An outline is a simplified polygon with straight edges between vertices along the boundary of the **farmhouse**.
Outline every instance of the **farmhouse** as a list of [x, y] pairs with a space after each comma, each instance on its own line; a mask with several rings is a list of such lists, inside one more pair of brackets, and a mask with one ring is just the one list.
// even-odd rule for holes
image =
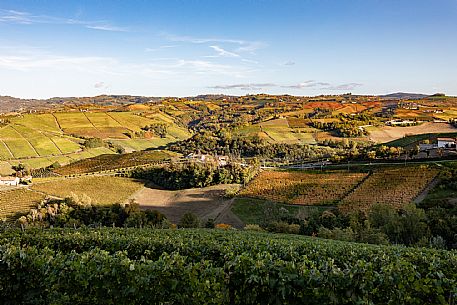
[[203, 163], [208, 162], [217, 162], [218, 166], [223, 166], [227, 165], [229, 160], [228, 156], [218, 156], [220, 155], [213, 156], [204, 154], [196, 153], [191, 153], [184, 158], [188, 159]]
[[0, 175], [0, 186], [15, 186], [19, 185], [20, 179], [17, 177], [1, 177]]
[[457, 140], [454, 138], [437, 138], [438, 146], [438, 148], [456, 148], [456, 144]]

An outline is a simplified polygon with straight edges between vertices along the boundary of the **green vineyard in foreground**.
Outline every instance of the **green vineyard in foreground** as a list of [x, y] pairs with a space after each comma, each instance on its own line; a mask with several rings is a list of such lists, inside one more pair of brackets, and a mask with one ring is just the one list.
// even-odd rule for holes
[[395, 247], [363, 245], [287, 235], [276, 235], [232, 231], [204, 230], [102, 229], [98, 230], [53, 230], [6, 231], [0, 236], [0, 299], [9, 304], [455, 304], [457, 296], [457, 252]]

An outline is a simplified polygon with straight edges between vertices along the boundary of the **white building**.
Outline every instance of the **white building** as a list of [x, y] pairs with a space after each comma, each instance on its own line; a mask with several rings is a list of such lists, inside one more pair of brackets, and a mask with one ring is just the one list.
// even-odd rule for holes
[[437, 140], [438, 144], [438, 148], [456, 148], [456, 139], [452, 138], [438, 138]]
[[21, 180], [17, 177], [1, 177], [0, 175], [0, 186], [15, 186], [19, 185], [20, 181]]

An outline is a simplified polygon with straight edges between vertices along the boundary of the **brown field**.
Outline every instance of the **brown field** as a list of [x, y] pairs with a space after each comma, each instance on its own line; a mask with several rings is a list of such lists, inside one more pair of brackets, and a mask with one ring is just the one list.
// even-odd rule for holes
[[398, 209], [409, 203], [412, 203], [417, 196], [435, 179], [439, 172], [437, 169], [431, 168], [423, 166], [417, 167], [410, 167], [387, 169], [378, 170], [372, 174], [362, 184], [343, 199], [339, 208], [344, 212], [363, 211], [367, 212], [374, 204], [385, 204]]
[[157, 189], [152, 186], [144, 188], [137, 192], [129, 198], [137, 201], [142, 208], [157, 210], [167, 216], [170, 221], [174, 223], [178, 223], [183, 215], [190, 212], [193, 213], [203, 220], [210, 218], [215, 219], [222, 214], [226, 214], [229, 209], [232, 200], [222, 197], [227, 189], [238, 185], [217, 185], [208, 187], [174, 191]]
[[448, 133], [457, 132], [457, 128], [447, 123], [437, 123], [429, 122], [417, 126], [405, 127], [397, 127], [385, 126], [371, 130], [369, 130], [369, 139], [377, 143], [384, 143], [392, 141], [398, 139], [402, 138], [407, 135], [414, 135], [428, 133]]
[[366, 173], [328, 172], [320, 173], [296, 171], [288, 172], [264, 171], [259, 175], [244, 189], [240, 193], [241, 196], [268, 200], [282, 203], [304, 205], [330, 205], [335, 204], [341, 199], [366, 177]]

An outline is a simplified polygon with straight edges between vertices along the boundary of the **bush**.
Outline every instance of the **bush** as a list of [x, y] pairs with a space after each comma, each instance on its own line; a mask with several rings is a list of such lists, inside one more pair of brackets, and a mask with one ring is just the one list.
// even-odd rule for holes
[[222, 229], [227, 230], [232, 229], [232, 226], [229, 224], [219, 223], [221, 224], [216, 224], [215, 227], [217, 229]]
[[258, 225], [256, 224], [247, 224], [246, 226], [245, 224], [244, 230], [248, 231], [265, 232], [265, 230]]
[[198, 228], [200, 225], [200, 219], [195, 214], [191, 213], [187, 213], [183, 215], [180, 221], [179, 226], [181, 228]]

